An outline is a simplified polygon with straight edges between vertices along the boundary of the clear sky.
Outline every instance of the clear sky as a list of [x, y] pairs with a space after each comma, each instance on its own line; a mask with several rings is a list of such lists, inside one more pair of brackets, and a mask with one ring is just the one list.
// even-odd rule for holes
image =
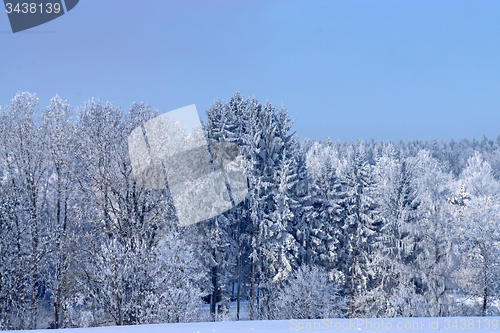
[[278, 106], [285, 105], [295, 120], [295, 129], [300, 138], [354, 140], [359, 138], [381, 140], [480, 139], [483, 134], [494, 140], [500, 133], [500, 1], [450, 1], [398, 0], [394, 1], [246, 0], [171, 0], [82, 0], [74, 9], [56, 20], [23, 32], [12, 34], [6, 14], [0, 14], [0, 105], [5, 106], [18, 90], [37, 93], [43, 108], [56, 93], [76, 107], [91, 97], [109, 101], [126, 109], [135, 101], [143, 101], [165, 112], [195, 103], [200, 114], [217, 98], [228, 99], [237, 91]]

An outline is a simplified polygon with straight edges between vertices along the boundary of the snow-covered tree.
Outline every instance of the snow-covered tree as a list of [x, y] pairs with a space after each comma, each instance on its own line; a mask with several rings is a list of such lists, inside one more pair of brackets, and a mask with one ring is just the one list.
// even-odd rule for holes
[[[185, 277], [180, 275], [167, 280], [156, 272], [160, 264], [161, 247], [166, 246], [180, 250], [176, 255], [187, 265], [185, 271], [176, 270], [172, 272], [189, 273], [193, 276], [188, 288], [194, 288], [190, 297], [199, 296], [196, 274], [196, 269], [189, 270], [189, 265], [197, 267], [187, 247], [185, 254], [175, 242], [182, 242], [183, 238], [170, 236], [177, 233], [178, 226], [171, 198], [166, 190], [147, 190], [136, 185], [129, 158], [127, 146], [127, 137], [131, 130], [156, 114], [156, 110], [137, 104], [133, 105], [127, 118], [123, 121], [121, 111], [113, 108], [110, 104], [91, 101], [79, 113], [78, 127], [77, 173], [82, 180], [79, 185], [86, 198], [88, 223], [82, 231], [85, 243], [78, 259], [78, 269], [76, 273], [78, 288], [73, 306], [78, 306], [82, 301], [85, 307], [98, 309], [99, 319], [95, 314], [93, 320], [97, 322], [110, 321], [118, 325], [151, 322], [152, 319], [181, 321], [188, 317], [177, 315], [169, 318], [150, 313], [146, 308], [153, 294], [163, 287], [167, 293], [178, 280]], [[160, 307], [169, 305], [169, 309], [173, 311], [173, 306], [181, 307], [177, 310], [183, 313], [187, 311], [181, 303], [161, 296], [155, 304]], [[162, 245], [166, 236], [171, 243]], [[164, 270], [168, 268], [165, 264], [161, 264]], [[179, 296], [177, 290], [173, 295]]]
[[462, 259], [458, 279], [467, 300], [477, 305], [473, 314], [485, 316], [498, 314], [498, 310], [491, 305], [498, 299], [500, 292], [500, 286], [498, 282], [500, 278], [500, 232], [498, 228], [500, 220], [499, 182], [494, 179], [492, 167], [477, 154], [469, 158], [467, 165], [460, 178], [461, 190], [453, 202], [457, 208], [458, 227], [457, 231], [459, 250]]
[[49, 184], [47, 194], [49, 203], [46, 209], [47, 220], [50, 221], [48, 227], [51, 243], [46, 261], [48, 268], [48, 283], [50, 288], [51, 302], [53, 316], [51, 327], [59, 329], [64, 321], [65, 311], [64, 301], [71, 293], [69, 273], [71, 261], [71, 254], [76, 246], [75, 239], [73, 233], [78, 222], [72, 209], [79, 197], [77, 182], [72, 171], [73, 163], [73, 143], [71, 139], [75, 137], [74, 125], [71, 119], [72, 111], [68, 102], [56, 95], [51, 101], [50, 106], [42, 113], [42, 124], [46, 138], [47, 145]]
[[383, 153], [378, 159], [375, 168], [377, 199], [379, 203], [383, 224], [376, 236], [376, 240], [374, 244], [375, 251], [370, 258], [370, 265], [374, 283], [374, 287], [363, 295], [364, 301], [362, 307], [365, 316], [383, 316], [388, 317], [401, 316], [406, 317], [416, 315], [422, 301], [416, 291], [416, 280], [412, 267], [415, 263], [416, 256], [415, 247], [418, 230], [417, 222], [418, 218], [417, 212], [418, 204], [415, 181], [412, 172], [412, 165], [407, 162], [405, 156], [398, 155], [393, 145], [389, 144], [383, 149]]
[[[248, 180], [248, 195], [238, 206], [216, 217], [181, 229], [169, 190], [150, 190], [139, 187], [133, 175], [127, 143], [130, 132], [159, 114], [156, 109], [135, 102], [126, 113], [108, 103], [92, 100], [79, 109], [77, 119], [73, 119], [70, 104], [57, 96], [39, 113], [36, 94], [18, 93], [7, 107], [0, 110], [0, 329], [53, 328], [227, 319], [230, 302], [236, 300], [238, 317], [246, 301], [251, 319], [318, 318], [337, 316], [424, 316], [487, 315], [498, 314], [500, 239], [497, 229], [499, 221], [500, 141], [482, 140], [392, 142], [359, 141], [355, 143], [301, 141], [293, 135], [291, 118], [286, 109], [235, 94], [226, 102], [218, 99], [208, 110], [203, 132], [209, 143], [226, 142], [237, 144], [242, 153]], [[202, 300], [211, 303], [210, 311], [202, 305]]]
[[372, 173], [372, 169], [368, 162], [365, 147], [362, 141], [355, 146], [350, 146], [348, 152], [348, 157], [344, 176], [345, 206], [345, 221], [342, 227], [343, 237], [345, 240], [344, 251], [344, 261], [347, 265], [343, 269], [347, 277], [347, 288], [349, 296], [349, 312], [351, 317], [357, 312], [356, 305], [359, 295], [369, 288], [370, 279], [369, 268], [368, 264], [373, 253], [373, 243], [375, 231], [379, 225], [380, 219], [377, 203], [374, 198], [374, 181]]
[[454, 285], [453, 273], [456, 268], [456, 261], [453, 254], [455, 241], [454, 234], [454, 222], [447, 199], [451, 190], [451, 175], [443, 171], [439, 161], [431, 157], [428, 151], [420, 151], [414, 161], [417, 187], [417, 199], [419, 203], [418, 211], [419, 217], [416, 249], [415, 272], [418, 276], [417, 281], [417, 292], [423, 295], [425, 302], [424, 314], [419, 310], [418, 315], [437, 316], [447, 316], [453, 309], [453, 301]]
[[330, 159], [325, 159], [319, 173], [312, 181], [312, 197], [315, 216], [311, 220], [308, 226], [308, 232], [309, 236], [307, 248], [308, 254], [308, 262], [323, 267], [327, 268], [331, 275], [336, 277], [341, 284], [345, 283], [344, 275], [338, 268], [343, 265], [345, 267], [346, 263], [340, 261], [346, 257], [342, 256], [346, 240], [343, 236], [342, 229], [345, 213], [346, 196], [343, 190], [341, 180], [335, 167]]
[[304, 265], [299, 267], [281, 287], [275, 291], [274, 297], [272, 298], [271, 315], [272, 319], [314, 319], [344, 317], [346, 310], [346, 301], [340, 294], [340, 288], [330, 279], [329, 274], [324, 268], [312, 265]]
[[[237, 239], [239, 256], [247, 252], [250, 277], [250, 312], [252, 318], [262, 318], [268, 316], [268, 305], [271, 292], [275, 286], [285, 279], [299, 263], [304, 252], [301, 245], [304, 213], [297, 201], [306, 201], [303, 196], [296, 195], [295, 190], [301, 187], [300, 160], [297, 155], [301, 149], [290, 133], [291, 121], [286, 109], [276, 109], [269, 103], [262, 105], [254, 99], [243, 99], [238, 92], [226, 103], [217, 100], [207, 112], [208, 120], [207, 131], [213, 140], [234, 142], [240, 146], [245, 159], [249, 184], [249, 193], [247, 199], [242, 205], [245, 209], [244, 213], [240, 210], [238, 214], [233, 214], [231, 218], [240, 217], [230, 232]], [[237, 273], [239, 277], [245, 269], [241, 266]], [[237, 262], [246, 261], [241, 258]]]
[[34, 95], [24, 92], [16, 95], [11, 101], [10, 106], [3, 111], [0, 121], [1, 125], [1, 141], [3, 157], [3, 179], [2, 186], [10, 198], [6, 200], [11, 207], [4, 211], [4, 224], [2, 229], [8, 232], [4, 241], [4, 245], [9, 257], [3, 260], [4, 267], [2, 267], [4, 282], [2, 290], [5, 294], [1, 297], [9, 311], [3, 315], [4, 326], [15, 329], [34, 329], [38, 327], [38, 321], [40, 306], [40, 300], [43, 296], [45, 286], [43, 276], [45, 267], [43, 263], [48, 248], [47, 227], [43, 212], [46, 203], [47, 175], [47, 151], [44, 137], [40, 124], [36, 118], [36, 110], [39, 99]]

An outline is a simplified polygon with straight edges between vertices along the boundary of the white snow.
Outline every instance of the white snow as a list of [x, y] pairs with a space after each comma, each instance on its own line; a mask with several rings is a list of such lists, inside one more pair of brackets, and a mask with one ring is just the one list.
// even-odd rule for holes
[[[258, 321], [242, 321], [183, 323], [124, 326], [114, 326], [87, 328], [64, 329], [60, 331], [75, 333], [194, 333], [243, 333], [247, 332], [256, 333], [322, 332], [350, 333], [355, 332], [389, 333], [393, 332], [410, 333], [417, 332], [421, 333], [442, 332], [491, 332], [499, 330], [500, 317], [450, 317], [416, 318], [373, 318], [367, 319], [363, 318], [349, 319], [294, 320]], [[37, 330], [31, 332], [54, 332], [54, 330]]]

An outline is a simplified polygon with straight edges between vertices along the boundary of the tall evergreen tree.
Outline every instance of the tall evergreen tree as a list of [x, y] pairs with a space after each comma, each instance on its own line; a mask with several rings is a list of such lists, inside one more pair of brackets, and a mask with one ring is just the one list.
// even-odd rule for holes
[[345, 221], [342, 227], [343, 235], [346, 239], [344, 256], [348, 259], [344, 261], [349, 266], [344, 269], [348, 278], [349, 312], [351, 317], [355, 315], [357, 297], [370, 287], [369, 263], [370, 257], [373, 253], [372, 243], [376, 228], [379, 227], [379, 214], [377, 205], [374, 199], [374, 182], [371, 167], [368, 162], [366, 154], [365, 147], [363, 142], [359, 142], [356, 146], [349, 146], [347, 165], [345, 173], [344, 186], [346, 194]]

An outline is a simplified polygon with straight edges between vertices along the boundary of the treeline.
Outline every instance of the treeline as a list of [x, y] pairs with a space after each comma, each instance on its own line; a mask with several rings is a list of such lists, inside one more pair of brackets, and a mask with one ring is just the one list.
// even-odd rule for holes
[[[46, 108], [39, 111], [37, 96], [20, 92], [0, 114], [0, 329], [56, 328], [226, 319], [230, 303], [235, 300], [238, 314], [247, 312], [252, 320], [293, 318], [487, 315], [498, 314], [500, 255], [499, 213], [500, 141], [420, 142], [333, 142], [299, 141], [292, 132], [292, 122], [287, 110], [236, 94], [227, 102], [217, 100], [206, 112], [205, 132], [209, 140], [238, 143], [245, 160], [250, 192], [244, 202], [220, 216], [181, 229], [168, 190], [146, 190], [136, 186], [128, 156], [127, 137], [133, 129], [159, 114], [156, 109], [136, 103], [125, 112], [107, 103], [92, 100], [74, 112], [69, 103], [56, 96]], [[204, 301], [210, 304], [206, 311]]]

